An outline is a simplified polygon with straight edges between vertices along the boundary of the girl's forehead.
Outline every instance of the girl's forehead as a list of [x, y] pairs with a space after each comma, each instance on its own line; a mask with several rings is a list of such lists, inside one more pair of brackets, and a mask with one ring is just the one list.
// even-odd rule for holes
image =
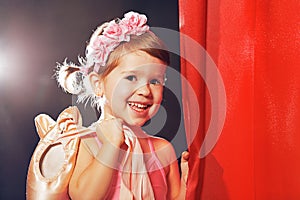
[[164, 63], [160, 59], [156, 58], [145, 52], [140, 50], [139, 50], [124, 54], [119, 60], [119, 66], [138, 66], [148, 64], [159, 64], [163, 65]]
[[141, 51], [134, 51], [136, 52], [129, 53], [125, 55], [120, 58], [118, 66], [116, 67], [117, 71], [118, 71], [122, 73], [131, 72], [146, 72], [151, 73], [149, 72], [156, 73], [164, 73], [166, 69], [166, 65], [159, 59], [150, 55], [145, 52]]
[[166, 66], [161, 64], [151, 63], [147, 63], [149, 64], [146, 64], [138, 66], [121, 66], [118, 71], [119, 71], [120, 74], [128, 74], [145, 75], [157, 76], [162, 75], [164, 74], [166, 70]]

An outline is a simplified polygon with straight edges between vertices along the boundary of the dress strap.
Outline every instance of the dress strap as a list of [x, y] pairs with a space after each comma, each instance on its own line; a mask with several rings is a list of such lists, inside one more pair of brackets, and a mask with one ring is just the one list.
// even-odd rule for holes
[[150, 150], [151, 153], [154, 153], [155, 151], [153, 144], [150, 138], [147, 138], [148, 143]]

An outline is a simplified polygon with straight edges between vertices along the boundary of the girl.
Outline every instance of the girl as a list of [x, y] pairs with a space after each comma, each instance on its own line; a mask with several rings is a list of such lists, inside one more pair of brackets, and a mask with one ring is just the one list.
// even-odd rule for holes
[[81, 65], [80, 67], [65, 62], [63, 66], [59, 66], [57, 74], [58, 81], [62, 87], [70, 93], [77, 94], [79, 101], [91, 100], [92, 104], [101, 109], [101, 118], [92, 125], [90, 129], [95, 129], [97, 133], [83, 137], [80, 142], [75, 168], [69, 183], [69, 196], [73, 199], [178, 199], [184, 199], [187, 173], [187, 165], [188, 153], [184, 151], [182, 158], [182, 176], [181, 181], [175, 154], [172, 145], [166, 140], [148, 135], [141, 129], [142, 125], [158, 111], [162, 98], [166, 68], [169, 63], [169, 56], [163, 44], [155, 34], [151, 32], [146, 24], [147, 16], [132, 12], [125, 14], [123, 19], [116, 19], [102, 25], [93, 34], [86, 49], [86, 58], [79, 58]]

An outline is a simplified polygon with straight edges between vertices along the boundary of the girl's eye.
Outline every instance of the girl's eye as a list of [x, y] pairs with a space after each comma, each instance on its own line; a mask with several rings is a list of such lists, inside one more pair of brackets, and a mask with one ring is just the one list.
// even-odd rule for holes
[[157, 85], [161, 85], [162, 83], [163, 82], [157, 79], [152, 79], [150, 82], [150, 84]]
[[126, 77], [127, 80], [132, 81], [136, 81], [137, 79], [138, 78], [134, 75], [130, 75]]

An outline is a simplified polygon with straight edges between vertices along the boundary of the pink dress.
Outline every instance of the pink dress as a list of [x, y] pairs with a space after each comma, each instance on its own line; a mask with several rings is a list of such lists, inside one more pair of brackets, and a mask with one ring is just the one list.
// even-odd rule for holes
[[[151, 153], [151, 157], [145, 163], [148, 170], [148, 174], [152, 185], [152, 187], [154, 194], [156, 200], [165, 200], [167, 197], [167, 188], [166, 175], [164, 169], [157, 156], [155, 152], [154, 147], [150, 139], [148, 139], [148, 144], [150, 148]], [[110, 199], [117, 200], [122, 199], [122, 197], [120, 197], [120, 188], [121, 172], [117, 171], [113, 177], [112, 186], [109, 191], [107, 195], [106, 199]]]

